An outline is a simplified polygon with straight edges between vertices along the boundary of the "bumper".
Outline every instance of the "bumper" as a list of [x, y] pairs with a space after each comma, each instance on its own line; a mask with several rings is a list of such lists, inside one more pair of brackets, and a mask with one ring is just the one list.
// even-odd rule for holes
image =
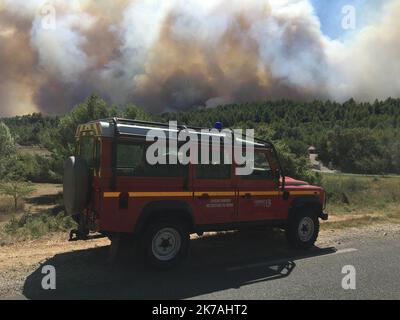
[[320, 216], [319, 216], [323, 221], [327, 221], [329, 217], [328, 213], [321, 212]]

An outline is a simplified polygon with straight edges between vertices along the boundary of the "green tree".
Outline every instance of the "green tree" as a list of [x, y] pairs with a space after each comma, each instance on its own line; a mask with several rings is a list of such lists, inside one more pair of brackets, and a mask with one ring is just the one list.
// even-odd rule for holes
[[2, 182], [0, 185], [0, 193], [13, 198], [14, 200], [14, 210], [17, 211], [18, 205], [19, 200], [20, 200], [30, 195], [35, 189], [31, 183], [29, 182], [13, 181], [10, 181], [6, 182]]
[[15, 147], [14, 140], [7, 125], [6, 125], [2, 122], [0, 122], [0, 158], [3, 158], [7, 156], [14, 151]]
[[9, 171], [8, 167], [10, 163], [10, 159], [15, 153], [15, 146], [13, 137], [11, 135], [9, 128], [2, 122], [0, 122], [0, 180], [5, 178], [5, 177]]
[[319, 183], [320, 179], [315, 173], [311, 171], [310, 164], [305, 156], [299, 156], [291, 152], [289, 147], [283, 140], [277, 141], [272, 141], [271, 139], [275, 134], [274, 130], [271, 127], [264, 124], [262, 124], [256, 127], [256, 137], [269, 140], [273, 142], [278, 154], [282, 166], [284, 170], [284, 175], [299, 179], [305, 180], [312, 183]]
[[53, 151], [57, 159], [60, 158], [64, 158], [73, 152], [75, 140], [75, 133], [78, 125], [86, 123], [90, 121], [109, 117], [115, 113], [115, 108], [109, 108], [106, 102], [96, 94], [92, 94], [83, 102], [78, 105], [69, 113], [64, 116], [60, 119], [59, 127], [56, 134], [56, 139], [54, 139]]
[[129, 119], [144, 120], [148, 121], [152, 120], [152, 116], [146, 112], [142, 109], [134, 105], [130, 104], [123, 110], [123, 115], [124, 117]]

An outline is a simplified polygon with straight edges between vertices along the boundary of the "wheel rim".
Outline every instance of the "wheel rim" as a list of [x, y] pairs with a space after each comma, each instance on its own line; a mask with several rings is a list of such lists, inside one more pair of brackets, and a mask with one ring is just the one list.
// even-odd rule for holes
[[181, 245], [181, 237], [179, 233], [176, 229], [172, 228], [163, 228], [157, 232], [153, 238], [152, 243], [152, 253], [158, 260], [163, 261], [167, 261], [172, 259], [176, 256], [180, 249]]
[[314, 222], [312, 218], [308, 217], [304, 217], [300, 222], [298, 228], [298, 233], [299, 237], [302, 242], [308, 242], [312, 237], [314, 233]]

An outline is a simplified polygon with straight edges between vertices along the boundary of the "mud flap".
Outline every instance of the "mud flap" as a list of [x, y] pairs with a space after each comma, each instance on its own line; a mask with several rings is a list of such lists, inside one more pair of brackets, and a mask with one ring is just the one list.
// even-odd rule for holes
[[89, 231], [86, 226], [85, 216], [82, 213], [75, 215], [74, 214], [73, 218], [77, 223], [79, 228], [71, 230], [69, 236], [69, 241], [87, 240], [88, 239]]
[[328, 213], [326, 213], [322, 212], [319, 217], [324, 221], [327, 221], [329, 217]]

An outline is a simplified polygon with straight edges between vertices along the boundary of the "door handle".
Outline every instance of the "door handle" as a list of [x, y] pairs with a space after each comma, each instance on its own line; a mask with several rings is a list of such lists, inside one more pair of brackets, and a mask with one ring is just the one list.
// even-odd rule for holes
[[251, 193], [245, 193], [242, 197], [246, 199], [250, 199], [251, 197]]

